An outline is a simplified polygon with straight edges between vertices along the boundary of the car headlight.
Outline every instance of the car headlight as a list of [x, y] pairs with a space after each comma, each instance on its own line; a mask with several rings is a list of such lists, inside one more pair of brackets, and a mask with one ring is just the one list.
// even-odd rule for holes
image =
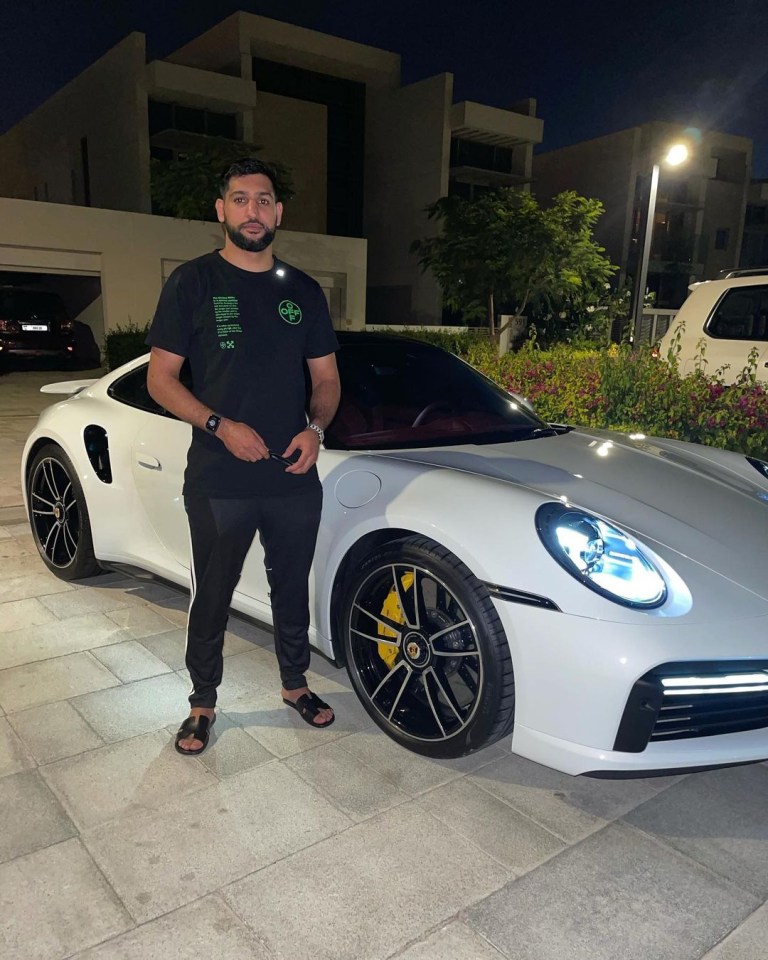
[[651, 608], [660, 606], [668, 596], [666, 582], [653, 562], [643, 554], [631, 536], [601, 518], [561, 503], [550, 503], [539, 507], [536, 516], [537, 532], [546, 549], [559, 564], [587, 587], [615, 602], [632, 607]]

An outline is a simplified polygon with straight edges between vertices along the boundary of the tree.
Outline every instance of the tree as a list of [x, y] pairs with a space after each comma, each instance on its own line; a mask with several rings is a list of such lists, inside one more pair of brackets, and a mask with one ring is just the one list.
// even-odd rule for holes
[[415, 242], [412, 246], [423, 269], [432, 271], [441, 287], [446, 306], [461, 311], [468, 323], [486, 316], [491, 334], [497, 338], [504, 328], [496, 330], [495, 315], [500, 304], [516, 319], [532, 308], [555, 310], [577, 296], [583, 297], [587, 291], [604, 289], [609, 277], [616, 269], [604, 255], [604, 249], [593, 240], [592, 229], [604, 209], [599, 201], [582, 197], [571, 191], [559, 194], [548, 209], [543, 209], [532, 195], [508, 188], [487, 193], [472, 202], [456, 197], [443, 197], [427, 208], [429, 218], [442, 224], [442, 233]]
[[[153, 203], [158, 213], [179, 218], [199, 220], [215, 220], [214, 202], [219, 177], [232, 162], [245, 156], [256, 156], [261, 148], [253, 144], [212, 137], [206, 140], [198, 151], [180, 154], [173, 160], [151, 159], [151, 190]], [[293, 196], [292, 182], [289, 169], [283, 164], [269, 163], [274, 169], [278, 180], [277, 189], [279, 199], [285, 201]]]

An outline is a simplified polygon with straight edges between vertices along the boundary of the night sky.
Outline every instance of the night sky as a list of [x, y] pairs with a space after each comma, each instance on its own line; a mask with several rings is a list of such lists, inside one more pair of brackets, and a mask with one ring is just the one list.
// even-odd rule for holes
[[134, 29], [146, 33], [149, 57], [161, 58], [239, 8], [400, 53], [404, 84], [446, 71], [455, 73], [455, 100], [470, 99], [501, 107], [527, 96], [538, 98], [538, 114], [544, 121], [544, 151], [657, 118], [752, 137], [755, 145], [753, 176], [768, 177], [768, 2], [764, 0], [647, 0], [643, 3], [599, 0], [567, 3], [505, 0], [434, 0], [428, 4], [417, 0], [259, 2], [255, 0], [0, 0], [0, 132], [4, 131]]

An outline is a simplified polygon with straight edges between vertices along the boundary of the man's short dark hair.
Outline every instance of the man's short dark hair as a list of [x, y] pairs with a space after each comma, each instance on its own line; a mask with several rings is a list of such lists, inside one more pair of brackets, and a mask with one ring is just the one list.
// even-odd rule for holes
[[219, 196], [224, 199], [231, 179], [248, 175], [259, 174], [266, 176], [270, 180], [276, 199], [279, 199], [277, 185], [277, 177], [274, 168], [269, 164], [256, 158], [248, 157], [233, 161], [222, 174], [219, 180]]

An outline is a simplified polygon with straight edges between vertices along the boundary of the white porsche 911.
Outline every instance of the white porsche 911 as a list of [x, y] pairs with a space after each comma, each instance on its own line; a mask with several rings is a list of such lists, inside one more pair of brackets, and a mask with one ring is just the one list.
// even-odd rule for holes
[[[370, 334], [341, 335], [342, 402], [318, 462], [324, 489], [323, 518], [311, 580], [312, 644], [347, 669], [356, 693], [375, 722], [402, 746], [433, 757], [456, 757], [484, 747], [511, 732], [514, 752], [573, 775], [628, 776], [750, 762], [768, 758], [768, 464], [745, 456], [680, 442], [545, 424], [526, 406], [449, 353], [421, 342]], [[188, 536], [181, 489], [191, 428], [159, 408], [146, 391], [147, 356], [96, 380], [43, 388], [71, 395], [43, 412], [25, 447], [22, 469], [30, 522], [42, 559], [64, 579], [89, 577], [111, 562], [136, 565], [179, 585], [189, 585]], [[232, 607], [269, 623], [268, 588], [258, 539], [249, 554]]]

